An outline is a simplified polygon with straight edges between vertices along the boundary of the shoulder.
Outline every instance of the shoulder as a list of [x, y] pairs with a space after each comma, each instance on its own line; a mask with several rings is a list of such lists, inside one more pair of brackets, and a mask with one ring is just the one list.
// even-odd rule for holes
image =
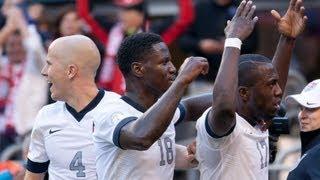
[[104, 97], [102, 99], [101, 103], [113, 103], [117, 104], [115, 103], [120, 103], [121, 99], [120, 100], [121, 96], [118, 94], [113, 92], [107, 91], [105, 91]]
[[310, 161], [320, 163], [320, 144], [317, 145], [308, 151], [307, 157], [305, 158], [307, 162], [308, 160]]
[[36, 117], [36, 119], [34, 127], [39, 127], [48, 123], [48, 120], [51, 119], [59, 114], [63, 111], [64, 103], [59, 101], [48, 105], [43, 106], [39, 111]]
[[57, 102], [43, 106], [40, 110], [39, 112], [46, 113], [56, 113], [62, 110], [64, 106], [65, 103], [60, 101], [57, 101]]
[[107, 91], [105, 91], [105, 95], [104, 96], [100, 102], [98, 106], [98, 111], [100, 111], [100, 113], [105, 114], [107, 113], [108, 114], [118, 110], [125, 109], [127, 108], [126, 103], [122, 100], [120, 95], [116, 93]]
[[212, 108], [211, 107], [206, 110], [205, 111], [199, 118], [197, 121], [196, 125], [197, 129], [198, 129], [198, 128], [202, 123], [204, 125], [205, 122], [209, 113]]

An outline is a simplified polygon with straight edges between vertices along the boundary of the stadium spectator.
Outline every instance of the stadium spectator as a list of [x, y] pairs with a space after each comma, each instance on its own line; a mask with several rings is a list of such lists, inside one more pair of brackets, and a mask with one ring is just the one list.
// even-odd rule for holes
[[[182, 49], [187, 53], [191, 54], [195, 56], [202, 56], [207, 58], [210, 66], [208, 74], [204, 76], [200, 76], [190, 87], [190, 94], [202, 92], [210, 92], [217, 72], [219, 67], [223, 50], [225, 37], [224, 36], [224, 29], [226, 22], [232, 18], [235, 13], [237, 5], [239, 1], [235, 0], [203, 0], [195, 2], [195, 18], [192, 24], [182, 36], [179, 40], [179, 44]], [[257, 33], [252, 33], [252, 35], [244, 41], [242, 49], [242, 53], [252, 53], [256, 50], [257, 38]], [[214, 17], [214, 19], [208, 18], [209, 17]]]
[[[74, 35], [81, 34], [87, 36], [94, 41], [100, 53], [100, 57], [104, 57], [105, 53], [105, 49], [104, 44], [103, 44], [89, 32], [85, 31], [84, 23], [83, 22], [77, 13], [76, 9], [71, 6], [69, 6], [64, 8], [58, 16], [56, 20], [55, 27], [57, 27], [54, 37], [55, 39], [60, 37]], [[97, 83], [98, 81], [101, 67], [99, 66], [95, 79]]]
[[125, 78], [127, 87], [125, 95], [118, 99], [111, 100], [106, 106], [108, 109], [103, 121], [95, 121], [94, 141], [96, 150], [98, 179], [125, 179], [129, 177], [133, 179], [173, 179], [174, 168], [189, 168], [194, 166], [193, 162], [194, 154], [188, 154], [187, 147], [175, 144], [175, 124], [181, 121], [196, 120], [211, 103], [211, 95], [204, 95], [183, 100], [181, 98], [188, 85], [201, 73], [207, 73], [208, 69], [208, 64], [206, 59], [201, 57], [192, 57], [185, 59], [176, 78], [176, 70], [171, 61], [171, 56], [168, 48], [159, 35], [151, 33], [139, 33], [128, 37], [121, 43], [117, 56], [117, 60], [120, 68]]
[[[15, 6], [8, 10], [7, 21], [5, 26], [1, 31], [0, 41], [7, 55], [2, 54], [1, 59], [1, 89], [6, 91], [5, 95], [2, 98], [4, 105], [4, 120], [7, 128], [13, 127], [19, 135], [23, 135], [32, 129], [32, 128], [37, 111], [47, 102], [46, 93], [48, 85], [45, 79], [41, 76], [40, 72], [44, 62], [45, 53], [39, 36], [34, 25], [27, 25], [21, 10]], [[26, 106], [27, 101], [29, 104]], [[30, 84], [34, 84], [31, 87]]]
[[253, 54], [240, 55], [241, 42], [250, 35], [258, 18], [252, 18], [256, 7], [252, 5], [252, 1], [242, 1], [234, 17], [228, 24], [225, 30], [226, 38], [224, 50], [221, 65], [214, 84], [213, 91], [213, 100], [212, 107], [207, 110], [197, 122], [197, 158], [199, 162], [199, 167], [201, 175], [201, 179], [218, 179], [225, 180], [242, 178], [243, 179], [268, 179], [269, 150], [268, 140], [269, 134], [267, 130], [278, 110], [279, 110], [282, 93], [286, 83], [291, 56], [296, 38], [304, 29], [307, 19], [304, 15], [304, 8], [301, 0], [291, 0], [289, 7], [286, 13], [282, 18], [276, 10], [270, 11], [278, 23], [278, 29], [281, 34], [280, 40], [272, 62], [267, 58], [261, 55]]
[[170, 44], [182, 34], [193, 19], [193, 9], [191, 0], [178, 0], [179, 8], [179, 17], [168, 27], [163, 28], [163, 26], [153, 26], [147, 16], [145, 4], [144, 0], [134, 0], [130, 1], [124, 0], [116, 0], [115, 3], [120, 7], [119, 20], [110, 30], [109, 35], [89, 13], [89, 0], [77, 0], [77, 4], [78, 12], [83, 19], [90, 25], [93, 34], [106, 44], [106, 55], [102, 66], [102, 70], [99, 79], [99, 86], [105, 89], [111, 90], [121, 94], [123, 94], [125, 90], [125, 83], [122, 75], [118, 67], [115, 62], [115, 57], [121, 42], [126, 37], [135, 33], [150, 30], [161, 35], [165, 44]]
[[100, 118], [107, 107], [104, 105], [105, 101], [114, 98], [119, 98], [119, 95], [111, 92], [99, 91], [94, 81], [94, 78], [100, 62], [100, 55], [96, 46], [92, 40], [85, 36], [81, 35], [64, 36], [57, 39], [49, 46], [46, 64], [42, 70], [42, 73], [50, 84], [50, 90], [52, 99], [58, 102], [43, 107], [38, 114], [31, 135], [31, 143], [29, 149], [26, 175], [25, 180], [35, 180], [43, 178], [47, 169], [49, 174], [50, 179], [96, 179], [95, 156], [93, 149], [92, 130], [93, 132], [93, 119]]
[[290, 172], [288, 176], [288, 180], [314, 179], [320, 179], [320, 124], [320, 79], [311, 82], [304, 88], [300, 94], [288, 96], [287, 101], [291, 99], [295, 101], [300, 105], [300, 109], [298, 117], [300, 126], [301, 151], [301, 158], [299, 164]]

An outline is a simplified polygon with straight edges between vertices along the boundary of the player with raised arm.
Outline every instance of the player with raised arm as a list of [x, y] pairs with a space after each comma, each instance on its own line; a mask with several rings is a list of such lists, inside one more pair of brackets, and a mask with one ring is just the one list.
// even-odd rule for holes
[[188, 85], [201, 73], [207, 73], [208, 69], [208, 63], [205, 58], [197, 57], [191, 57], [186, 59], [176, 77], [177, 72], [171, 61], [171, 56], [168, 48], [162, 40], [160, 36], [150, 33], [139, 33], [126, 38], [122, 43], [118, 52], [118, 63], [121, 70], [125, 77], [127, 88], [125, 95], [120, 99], [113, 99], [108, 106], [108, 110], [103, 121], [95, 121], [94, 139], [97, 153], [97, 165], [98, 179], [110, 180], [125, 179], [149, 180], [166, 179], [173, 179], [174, 168], [189, 168], [193, 166], [186, 147], [175, 144], [175, 126], [179, 121], [196, 120], [211, 105], [212, 95], [207, 95], [181, 100], [182, 97]]
[[241, 42], [249, 36], [257, 20], [253, 15], [256, 7], [252, 3], [252, 1], [242, 1], [237, 10], [236, 14], [228, 24], [225, 30], [226, 40], [221, 64], [213, 89], [213, 100], [212, 107], [206, 111], [197, 123], [197, 151], [196, 155], [199, 162], [199, 167], [201, 175], [201, 179], [211, 179], [228, 180], [232, 179], [263, 180], [268, 180], [268, 164], [269, 157], [268, 136], [269, 134], [267, 129], [280, 107], [282, 92], [286, 83], [291, 56], [294, 45], [295, 39], [303, 30], [305, 26], [307, 18], [304, 14], [304, 8], [301, 0], [291, 0], [287, 13], [282, 17], [273, 9], [272, 14], [278, 21], [278, 28], [281, 34], [278, 46], [274, 57], [272, 61], [261, 55], [256, 54], [240, 55]]

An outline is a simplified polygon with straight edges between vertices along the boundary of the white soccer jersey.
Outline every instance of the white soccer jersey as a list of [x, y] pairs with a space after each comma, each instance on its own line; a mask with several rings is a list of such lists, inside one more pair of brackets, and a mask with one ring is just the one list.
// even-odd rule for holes
[[128, 123], [135, 120], [142, 115], [145, 109], [134, 102], [125, 96], [120, 99], [114, 99], [107, 104], [109, 112], [106, 115], [103, 121], [95, 121], [94, 141], [97, 158], [97, 167], [98, 179], [105, 180], [154, 180], [163, 179], [168, 180], [173, 178], [175, 163], [175, 129], [174, 124], [183, 118], [185, 113], [183, 106], [179, 106], [174, 115], [172, 122], [163, 134], [149, 149], [144, 151], [130, 150], [125, 150], [120, 147], [119, 140], [120, 131], [123, 126]]
[[31, 137], [31, 143], [29, 148], [27, 168], [30, 172], [38, 173], [49, 172], [49, 179], [69, 179], [88, 179], [92, 180], [97, 179], [96, 174], [94, 149], [92, 137], [93, 127], [93, 120], [96, 119], [98, 120], [107, 107], [105, 107], [105, 102], [110, 99], [115, 98], [120, 98], [120, 96], [114, 93], [100, 90], [97, 96], [81, 111], [77, 113], [74, 109], [63, 102], [59, 102], [43, 107], [38, 114], [36, 120]]
[[196, 156], [199, 162], [199, 168], [202, 180], [233, 180], [237, 179], [254, 180], [268, 180], [269, 147], [268, 144], [268, 131], [263, 132], [258, 128], [253, 127], [244, 119], [237, 114], [236, 115], [236, 124], [233, 130], [229, 135], [219, 138], [212, 137], [212, 132], [213, 133], [206, 122], [207, 115], [210, 109], [208, 109], [200, 118], [196, 124], [197, 132], [197, 147]]

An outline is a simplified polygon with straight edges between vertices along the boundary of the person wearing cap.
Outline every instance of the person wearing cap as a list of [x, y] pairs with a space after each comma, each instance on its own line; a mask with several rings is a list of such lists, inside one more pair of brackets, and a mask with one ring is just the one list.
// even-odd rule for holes
[[301, 106], [298, 116], [300, 127], [301, 151], [301, 158], [299, 163], [296, 168], [291, 171], [288, 176], [288, 180], [314, 179], [320, 179], [320, 78], [311, 82], [304, 88], [300, 94], [288, 96], [287, 101], [294, 100]]

